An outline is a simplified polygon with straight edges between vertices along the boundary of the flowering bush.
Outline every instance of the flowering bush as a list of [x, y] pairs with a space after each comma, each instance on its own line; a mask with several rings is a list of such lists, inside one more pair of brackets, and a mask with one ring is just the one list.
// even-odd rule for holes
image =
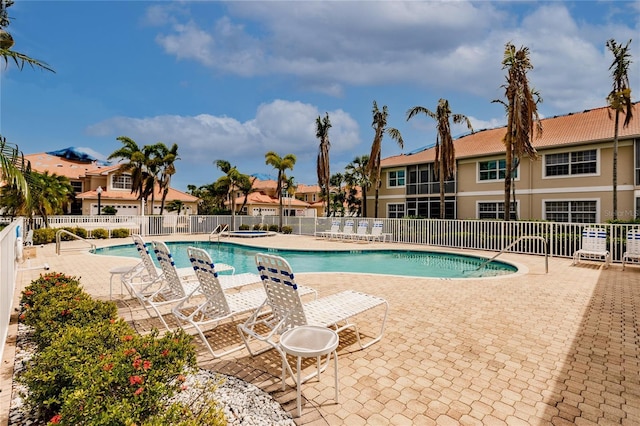
[[50, 424], [73, 425], [87, 424], [96, 425], [129, 425], [152, 426], [169, 424], [186, 426], [227, 424], [221, 411], [214, 400], [200, 405], [196, 411], [182, 403], [170, 403], [169, 399], [184, 388], [184, 376], [195, 363], [195, 350], [191, 342], [192, 338], [181, 330], [158, 337], [157, 331], [141, 337], [122, 319], [115, 319], [115, 304], [92, 300], [82, 289], [75, 278], [51, 272], [32, 282], [23, 292], [24, 322], [34, 327], [34, 338], [38, 343], [39, 349], [18, 379], [28, 387], [26, 403], [38, 412], [40, 418]]

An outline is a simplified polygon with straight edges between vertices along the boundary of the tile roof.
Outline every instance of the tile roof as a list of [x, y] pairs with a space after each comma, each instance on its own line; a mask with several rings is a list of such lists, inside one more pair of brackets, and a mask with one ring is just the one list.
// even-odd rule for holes
[[[253, 192], [248, 195], [247, 200], [247, 204], [272, 204], [279, 205], [279, 201], [277, 197], [272, 197], [262, 192]], [[283, 198], [283, 205], [290, 206], [305, 207], [309, 206], [309, 203], [293, 198]], [[235, 205], [240, 205], [245, 201], [245, 196], [236, 198]]]
[[[101, 195], [102, 199], [109, 200], [124, 200], [126, 201], [137, 200], [137, 195], [127, 190], [110, 190], [104, 189]], [[170, 188], [166, 198], [167, 202], [177, 200], [184, 202], [190, 202], [188, 203], [198, 202], [199, 198], [175, 189]], [[96, 190], [91, 190], [76, 195], [76, 199], [97, 199], [97, 194]], [[162, 195], [158, 187], [156, 189], [154, 202], [158, 203], [162, 200]], [[149, 197], [148, 202], [152, 199]]]
[[[607, 106], [581, 112], [541, 119], [543, 127], [542, 137], [534, 139], [533, 146], [537, 149], [566, 145], [590, 143], [613, 140], [614, 130], [613, 113], [610, 119], [609, 114], [610, 110]], [[504, 153], [505, 149], [502, 140], [506, 130], [506, 126], [494, 129], [484, 130], [454, 140], [455, 151], [457, 159]], [[433, 162], [435, 157], [435, 149], [431, 148], [414, 154], [403, 154], [386, 158], [381, 161], [382, 167], [386, 167]], [[637, 101], [634, 105], [634, 116], [627, 128], [619, 126], [619, 138], [640, 137], [640, 109]]]
[[44, 153], [29, 154], [24, 156], [26, 160], [30, 161], [32, 169], [39, 172], [49, 171], [49, 173], [75, 180], [81, 179], [88, 174], [100, 174], [117, 169], [120, 165], [104, 166], [96, 162], [90, 162], [74, 161], [61, 157], [48, 154]]

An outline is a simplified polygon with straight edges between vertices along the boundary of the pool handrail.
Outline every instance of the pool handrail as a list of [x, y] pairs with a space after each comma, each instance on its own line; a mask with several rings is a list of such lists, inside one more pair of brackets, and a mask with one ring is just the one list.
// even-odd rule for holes
[[519, 242], [526, 239], [533, 239], [541, 241], [544, 243], [545, 250], [544, 255], [545, 253], [545, 273], [548, 273], [548, 259], [549, 255], [548, 250], [548, 243], [547, 239], [541, 236], [521, 236], [506, 247], [501, 250], [495, 255], [481, 264], [476, 270], [477, 271], [481, 269], [494, 260], [503, 253], [505, 252]]

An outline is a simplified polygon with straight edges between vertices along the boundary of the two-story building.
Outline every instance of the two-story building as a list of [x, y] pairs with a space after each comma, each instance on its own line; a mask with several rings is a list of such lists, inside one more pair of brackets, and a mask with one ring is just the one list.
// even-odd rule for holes
[[[120, 164], [111, 165], [101, 162], [73, 148], [68, 148], [58, 151], [25, 155], [25, 160], [30, 161], [32, 169], [39, 172], [47, 171], [51, 174], [67, 177], [74, 189], [75, 199], [67, 213], [83, 215], [95, 215], [105, 207], [109, 206], [116, 209], [116, 215], [165, 214], [172, 214], [167, 211], [161, 212], [161, 202], [162, 194], [157, 186], [152, 204], [150, 197], [145, 205], [132, 191], [132, 180], [129, 174], [119, 172]], [[200, 199], [189, 194], [170, 188], [165, 201], [165, 207], [173, 201], [180, 201], [182, 205], [181, 214], [197, 214], [197, 205]]]
[[[541, 137], [532, 140], [538, 154], [537, 159], [522, 158], [515, 170], [515, 213], [519, 219], [524, 219], [590, 223], [603, 222], [613, 218], [613, 151], [614, 123], [612, 111], [605, 107], [543, 119], [543, 131]], [[478, 131], [455, 140], [456, 172], [454, 179], [445, 183], [445, 218], [470, 219], [499, 219], [504, 217], [505, 148], [503, 140], [507, 127]], [[390, 218], [409, 217], [440, 218], [440, 189], [438, 176], [434, 173], [435, 147], [417, 152], [382, 159], [381, 187], [379, 191], [379, 215]], [[634, 118], [626, 128], [620, 125], [617, 166], [618, 219], [629, 220], [640, 216], [640, 110], [635, 102]], [[368, 211], [373, 211], [373, 197], [368, 197]]]

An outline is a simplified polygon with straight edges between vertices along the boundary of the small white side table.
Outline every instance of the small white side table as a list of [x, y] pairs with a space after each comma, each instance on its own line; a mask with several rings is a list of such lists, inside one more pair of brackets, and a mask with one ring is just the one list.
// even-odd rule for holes
[[[297, 389], [297, 407], [298, 417], [301, 416], [301, 357], [317, 357], [317, 375], [319, 381], [321, 372], [320, 361], [320, 357], [327, 354], [327, 366], [330, 360], [331, 354], [333, 354], [334, 360], [335, 392], [335, 401], [338, 402], [338, 370], [337, 349], [339, 342], [339, 336], [335, 331], [328, 328], [315, 326], [299, 326], [285, 332], [280, 338], [280, 346], [285, 353], [297, 357], [297, 377], [296, 381]], [[286, 373], [288, 367], [286, 357], [283, 357], [282, 374], [283, 388], [284, 390]]]
[[[114, 276], [120, 276], [132, 270], [135, 266], [118, 266], [120, 267], [115, 267], [109, 270], [110, 275], [111, 273], [110, 282], [110, 299], [112, 299], [112, 282], [114, 278]], [[122, 281], [121, 283], [121, 287], [120, 294], [124, 293], [123, 292]]]

